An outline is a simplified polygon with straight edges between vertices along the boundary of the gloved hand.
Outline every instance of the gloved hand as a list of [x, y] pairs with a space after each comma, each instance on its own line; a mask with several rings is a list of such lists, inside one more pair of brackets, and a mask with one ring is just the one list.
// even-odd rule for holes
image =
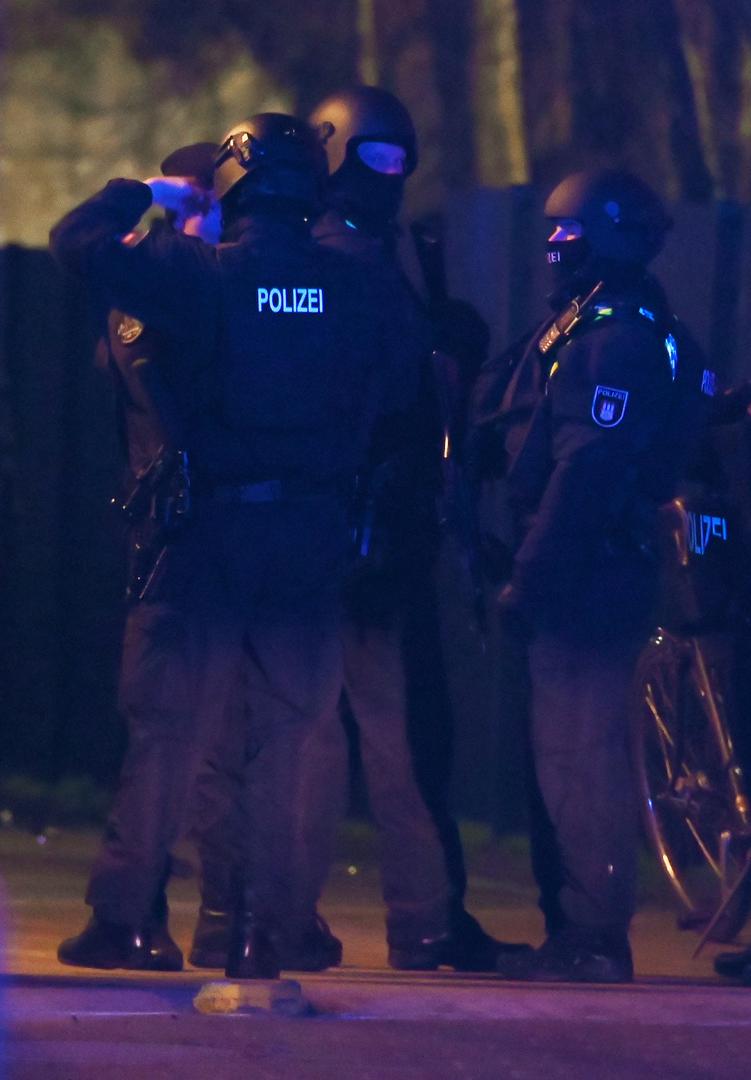
[[473, 306], [462, 300], [450, 298], [431, 306], [429, 313], [433, 326], [433, 346], [455, 358], [459, 365], [462, 384], [467, 388], [472, 384], [487, 356], [490, 339], [489, 327]]
[[151, 190], [154, 203], [166, 210], [172, 211], [184, 217], [190, 216], [194, 214], [205, 214], [211, 203], [211, 194], [205, 190], [192, 184], [189, 180], [183, 177], [166, 176], [158, 176], [143, 181]]

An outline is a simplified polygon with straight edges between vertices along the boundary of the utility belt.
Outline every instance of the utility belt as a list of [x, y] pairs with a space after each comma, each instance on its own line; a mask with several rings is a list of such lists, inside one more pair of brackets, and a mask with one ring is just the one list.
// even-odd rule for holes
[[115, 496], [110, 503], [129, 524], [136, 525], [148, 518], [159, 521], [160, 525], [168, 530], [181, 522], [187, 521], [191, 515], [192, 503], [191, 471], [187, 452], [183, 450], [168, 450], [162, 447], [145, 468], [139, 472], [132, 487], [124, 497]]

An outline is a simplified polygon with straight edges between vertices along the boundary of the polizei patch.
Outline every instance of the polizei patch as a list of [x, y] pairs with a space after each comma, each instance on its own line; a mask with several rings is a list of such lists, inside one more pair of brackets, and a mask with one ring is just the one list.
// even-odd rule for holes
[[594, 420], [600, 427], [611, 428], [617, 426], [621, 421], [625, 414], [629, 393], [624, 390], [598, 385], [595, 389], [591, 413]]
[[274, 314], [285, 314], [289, 313], [322, 315], [324, 311], [324, 290], [319, 288], [278, 287], [257, 287], [257, 312], [270, 312]]

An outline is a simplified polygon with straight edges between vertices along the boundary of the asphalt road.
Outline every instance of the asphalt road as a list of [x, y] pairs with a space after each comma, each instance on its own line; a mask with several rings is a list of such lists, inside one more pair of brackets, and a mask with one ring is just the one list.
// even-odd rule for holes
[[[251, 1002], [227, 1014], [200, 1014], [194, 999], [206, 983], [220, 983], [219, 1003], [230, 993], [220, 974], [188, 970], [178, 975], [92, 972], [61, 967], [54, 957], [59, 939], [80, 929], [87, 915], [81, 898], [95, 839], [92, 834], [52, 833], [41, 842], [25, 833], [0, 831], [0, 859], [9, 897], [5, 1003], [9, 1039], [10, 1076], [19, 1080], [115, 1080], [137, 1078], [292, 1080], [395, 1080], [611, 1078], [748, 1078], [751, 1073], [751, 989], [721, 985], [712, 972], [713, 946], [693, 961], [694, 937], [678, 930], [666, 896], [649, 871], [644, 875], [642, 905], [633, 930], [638, 980], [629, 987], [536, 986], [502, 983], [489, 976], [397, 975], [386, 968], [377, 872], [368, 835], [349, 831], [322, 908], [345, 945], [345, 965], [334, 972], [298, 977], [307, 1016], [279, 1015], [265, 987], [255, 987]], [[491, 931], [506, 938], [539, 941], [541, 929], [523, 851], [515, 841], [500, 845], [475, 839], [469, 844], [473, 874], [469, 905]], [[172, 928], [178, 942], [188, 948], [196, 904], [195, 879], [182, 879], [171, 888]]]

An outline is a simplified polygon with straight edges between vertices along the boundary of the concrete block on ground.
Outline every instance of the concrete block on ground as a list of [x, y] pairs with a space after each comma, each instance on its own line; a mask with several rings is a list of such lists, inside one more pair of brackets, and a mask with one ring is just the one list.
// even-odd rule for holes
[[227, 1014], [247, 1010], [261, 1011], [284, 1016], [304, 1016], [313, 1013], [312, 1005], [303, 994], [300, 984], [296, 980], [283, 979], [279, 980], [248, 980], [243, 982], [219, 981], [204, 984], [193, 1000], [194, 1008], [202, 1014]]

